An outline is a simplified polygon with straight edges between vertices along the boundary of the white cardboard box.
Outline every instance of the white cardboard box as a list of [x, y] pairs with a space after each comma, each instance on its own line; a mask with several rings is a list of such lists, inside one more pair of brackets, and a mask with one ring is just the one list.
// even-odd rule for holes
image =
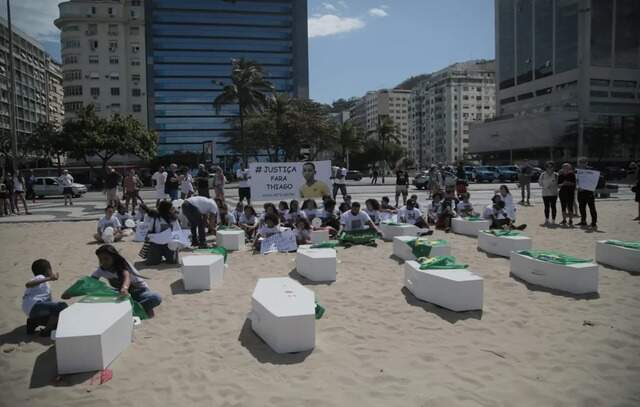
[[567, 265], [558, 264], [542, 261], [515, 252], [511, 252], [511, 273], [515, 276], [530, 283], [549, 288], [576, 294], [596, 293], [598, 290], [598, 265], [594, 263], [579, 263]]
[[311, 234], [311, 244], [315, 244], [330, 240], [329, 231], [327, 230], [312, 230], [310, 236]]
[[[416, 239], [416, 236], [395, 236], [393, 239], [393, 254], [403, 260], [416, 260], [411, 248], [408, 244], [409, 241]], [[433, 246], [431, 250], [430, 257], [439, 256], [447, 256], [451, 255], [451, 248], [448, 243], [445, 245], [441, 245]]]
[[55, 336], [57, 365], [59, 374], [67, 374], [102, 370], [109, 366], [129, 345], [132, 341], [133, 326], [132, 309], [129, 301], [124, 301], [117, 303], [75, 303], [61, 312]]
[[483, 301], [483, 278], [465, 269], [441, 270], [420, 270], [420, 263], [408, 260], [405, 264], [405, 277], [404, 285], [419, 299], [457, 312], [482, 309]]
[[223, 280], [224, 270], [224, 257], [220, 255], [203, 255], [200, 254], [196, 255], [185, 256], [181, 258], [182, 266], [183, 281], [185, 290], [210, 290], [215, 286], [221, 284]]
[[486, 252], [500, 256], [509, 258], [512, 251], [527, 250], [532, 248], [532, 239], [524, 235], [512, 236], [496, 236], [486, 231], [480, 231], [478, 235], [478, 248]]
[[260, 278], [257, 283], [252, 295], [252, 310], [249, 316], [254, 331], [277, 353], [286, 353], [306, 351], [315, 348], [315, 294], [294, 280], [284, 276], [284, 278]]
[[383, 240], [388, 241], [392, 241], [394, 237], [399, 236], [412, 236], [416, 237], [420, 229], [414, 225], [407, 224], [391, 225], [384, 223], [380, 223], [379, 228], [383, 235]]
[[487, 220], [470, 221], [460, 217], [452, 218], [452, 231], [455, 233], [464, 235], [477, 237], [480, 230], [484, 230], [489, 229], [491, 225], [491, 221]]
[[640, 250], [639, 250], [608, 244], [604, 240], [596, 242], [596, 262], [614, 267], [622, 270], [636, 272], [640, 272]]
[[335, 281], [337, 272], [337, 262], [336, 251], [333, 249], [305, 249], [297, 251], [296, 258], [296, 270], [299, 274], [312, 281], [320, 282], [325, 281]]
[[237, 251], [242, 249], [245, 245], [245, 232], [242, 230], [235, 230], [229, 229], [227, 230], [218, 230], [216, 233], [216, 243], [218, 247], [222, 247], [230, 251]]

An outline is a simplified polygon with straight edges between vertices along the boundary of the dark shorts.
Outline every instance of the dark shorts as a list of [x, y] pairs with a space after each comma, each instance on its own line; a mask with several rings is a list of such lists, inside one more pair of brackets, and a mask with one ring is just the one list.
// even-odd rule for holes
[[246, 198], [248, 200], [252, 199], [251, 198], [251, 194], [250, 187], [242, 187], [244, 188], [239, 188], [239, 201], [241, 201]]
[[72, 187], [64, 187], [63, 190], [63, 195], [73, 195], [73, 191]]
[[34, 305], [31, 310], [29, 314], [29, 318], [33, 319], [48, 318], [52, 316], [56, 316], [65, 309], [67, 308], [67, 304], [64, 302], [39, 302]]

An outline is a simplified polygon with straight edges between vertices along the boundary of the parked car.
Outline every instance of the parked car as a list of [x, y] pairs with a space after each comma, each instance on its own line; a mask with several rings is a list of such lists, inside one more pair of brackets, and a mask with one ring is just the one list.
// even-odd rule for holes
[[510, 181], [511, 182], [515, 182], [518, 180], [519, 168], [516, 166], [508, 165], [500, 166], [496, 167], [499, 180], [502, 182]]
[[625, 179], [627, 176], [627, 170], [621, 167], [618, 167], [613, 166], [609, 167], [606, 167], [604, 171], [603, 171], [605, 174], [607, 179], [616, 180]]
[[532, 173], [531, 176], [531, 182], [538, 182], [540, 176], [543, 171], [541, 168], [537, 167], [533, 167]]
[[351, 180], [358, 181], [362, 180], [363, 176], [363, 175], [360, 171], [356, 170], [349, 170], [346, 175], [345, 178], [347, 180]]
[[413, 181], [413, 185], [419, 190], [428, 188], [429, 180], [429, 176], [427, 171], [424, 171], [417, 173], [414, 177]]
[[[35, 195], [41, 198], [48, 196], [63, 196], [63, 188], [62, 186], [55, 177], [36, 177], [35, 182], [33, 187]], [[76, 197], [79, 197], [88, 191], [85, 185], [77, 183], [73, 183], [71, 187], [73, 191], [73, 195]]]
[[498, 179], [498, 175], [495, 167], [485, 166], [479, 166], [475, 168], [475, 174], [476, 182], [482, 183], [483, 182], [487, 182], [491, 183]]
[[476, 180], [475, 174], [475, 170], [473, 166], [464, 166], [465, 175], [467, 180], [468, 181], [475, 182]]

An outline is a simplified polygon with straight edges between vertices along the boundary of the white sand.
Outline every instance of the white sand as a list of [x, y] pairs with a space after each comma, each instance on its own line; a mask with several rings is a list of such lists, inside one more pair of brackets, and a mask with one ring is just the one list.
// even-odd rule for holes
[[[414, 299], [402, 286], [403, 266], [390, 257], [393, 243], [380, 243], [378, 248], [361, 247], [338, 250], [338, 281], [333, 284], [308, 285], [328, 311], [316, 325], [316, 347], [311, 353], [276, 355], [253, 333], [246, 318], [257, 277], [288, 275], [295, 268], [294, 254], [262, 256], [233, 252], [223, 286], [208, 292], [183, 293], [176, 269], [165, 266], [141, 271], [152, 278], [150, 285], [165, 297], [154, 318], [135, 330], [135, 343], [112, 364], [113, 379], [102, 385], [91, 385], [88, 375], [71, 375], [56, 381], [55, 349], [49, 340], [26, 336], [20, 301], [33, 259], [47, 257], [62, 277], [52, 285], [55, 298], [78, 278], [96, 269], [95, 244], [86, 244], [95, 226], [93, 222], [0, 226], [0, 275], [3, 281], [0, 291], [0, 406], [165, 406], [169, 405], [238, 406], [443, 406], [474, 405], [497, 406], [640, 406], [640, 275], [600, 267], [600, 297], [578, 298], [527, 286], [509, 276], [509, 261], [476, 251], [476, 239], [439, 232], [434, 236], [451, 240], [452, 254], [485, 279], [484, 312], [454, 313]], [[640, 239], [640, 224], [628, 220], [635, 216], [634, 202], [599, 202], [600, 224], [605, 233], [588, 233], [578, 230], [540, 228], [542, 207], [520, 209], [520, 221], [528, 222], [535, 248], [556, 249], [571, 255], [594, 258], [595, 239]], [[138, 261], [139, 243], [125, 242], [116, 244], [131, 260]]]

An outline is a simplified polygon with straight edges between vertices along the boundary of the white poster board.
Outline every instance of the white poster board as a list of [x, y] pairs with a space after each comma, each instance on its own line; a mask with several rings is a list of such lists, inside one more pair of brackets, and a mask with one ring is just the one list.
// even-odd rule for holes
[[297, 245], [295, 234], [292, 230], [286, 230], [270, 236], [261, 241], [261, 254], [265, 255], [274, 252], [289, 252], [296, 251], [298, 246]]
[[250, 177], [249, 182], [252, 200], [265, 201], [320, 199], [325, 194], [331, 195], [331, 161], [316, 161], [311, 162], [267, 163], [256, 162], [249, 164]]
[[594, 191], [596, 190], [600, 175], [600, 172], [595, 170], [577, 169], [576, 171], [577, 183], [577, 187], [580, 189], [590, 191]]

